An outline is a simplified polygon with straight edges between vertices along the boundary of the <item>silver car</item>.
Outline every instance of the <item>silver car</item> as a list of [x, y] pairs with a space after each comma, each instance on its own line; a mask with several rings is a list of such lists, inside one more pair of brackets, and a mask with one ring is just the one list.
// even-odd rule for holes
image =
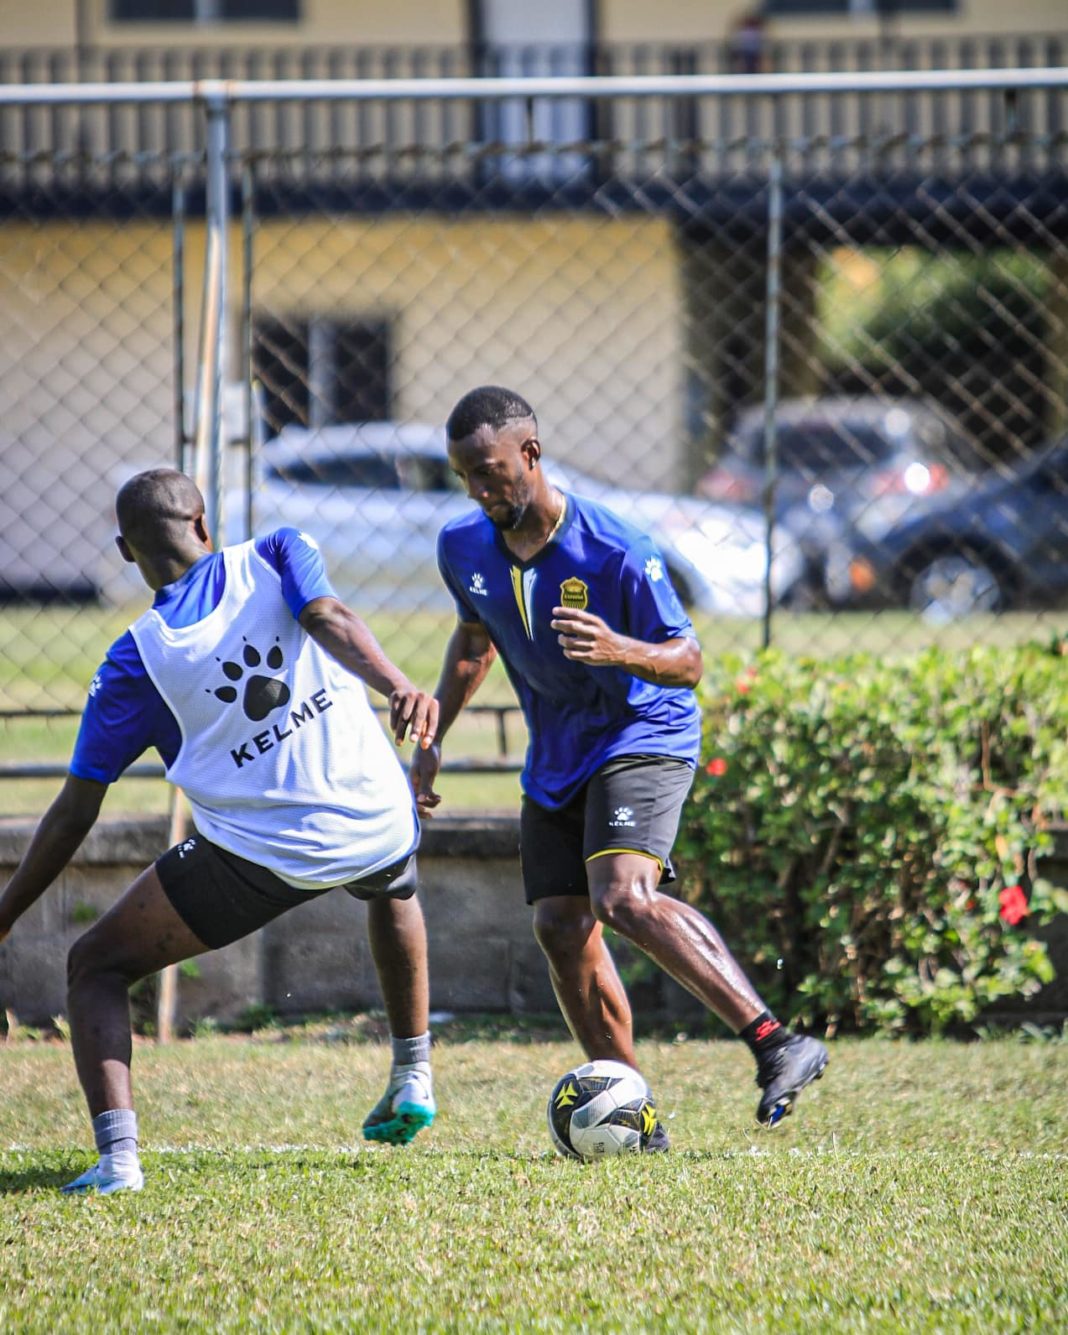
[[[438, 532], [448, 520], [470, 513], [472, 505], [449, 468], [443, 428], [418, 423], [374, 422], [310, 428], [288, 426], [263, 446], [257, 464], [252, 503], [252, 530], [262, 532], [288, 524], [316, 538], [338, 593], [362, 609], [448, 608], [450, 602], [436, 567]], [[659, 547], [683, 601], [702, 612], [741, 617], [759, 617], [763, 607], [766, 563], [763, 515], [753, 508], [724, 505], [672, 494], [626, 490], [546, 460], [545, 471], [553, 485], [600, 502], [648, 534]], [[781, 599], [803, 574], [802, 561], [792, 534], [779, 529], [772, 564], [772, 595]], [[243, 536], [244, 502], [238, 488], [230, 488], [227, 500], [227, 536], [231, 541]]]

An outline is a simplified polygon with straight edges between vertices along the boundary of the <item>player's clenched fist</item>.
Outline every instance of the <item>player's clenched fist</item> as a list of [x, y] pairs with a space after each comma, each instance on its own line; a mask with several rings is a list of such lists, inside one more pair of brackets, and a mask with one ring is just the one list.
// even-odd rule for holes
[[558, 640], [567, 658], [597, 666], [611, 666], [621, 662], [621, 637], [606, 624], [603, 619], [587, 611], [558, 607], [554, 607], [551, 627], [558, 632]]
[[441, 803], [441, 796], [434, 791], [433, 785], [440, 768], [441, 758], [441, 749], [439, 745], [432, 744], [417, 751], [411, 760], [410, 775], [419, 817], [428, 818], [432, 816], [433, 809]]

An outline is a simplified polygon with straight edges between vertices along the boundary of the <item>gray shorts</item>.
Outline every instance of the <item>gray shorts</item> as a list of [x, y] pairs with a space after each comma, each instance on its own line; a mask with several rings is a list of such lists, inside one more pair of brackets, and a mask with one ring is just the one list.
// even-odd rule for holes
[[694, 769], [690, 763], [673, 757], [636, 755], [613, 758], [597, 771], [576, 797], [562, 809], [548, 809], [524, 796], [521, 809], [520, 850], [525, 895], [528, 903], [555, 895], [589, 895], [586, 865], [590, 859], [613, 851], [642, 853], [657, 859], [662, 867], [661, 884], [675, 880], [670, 857], [684, 803], [693, 781]]

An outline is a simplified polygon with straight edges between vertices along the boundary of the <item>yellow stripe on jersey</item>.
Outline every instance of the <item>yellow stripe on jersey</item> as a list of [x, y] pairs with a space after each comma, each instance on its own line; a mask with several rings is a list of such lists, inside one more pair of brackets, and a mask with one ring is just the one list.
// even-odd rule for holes
[[513, 565], [510, 571], [513, 590], [524, 629], [529, 639], [533, 639], [532, 620], [532, 604], [531, 597], [537, 571], [531, 570], [523, 571]]

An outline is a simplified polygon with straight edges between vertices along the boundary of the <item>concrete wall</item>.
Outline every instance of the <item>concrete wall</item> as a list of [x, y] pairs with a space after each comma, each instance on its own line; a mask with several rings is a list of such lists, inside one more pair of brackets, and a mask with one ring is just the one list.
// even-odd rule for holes
[[[420, 856], [421, 896], [428, 924], [432, 1009], [533, 1014], [555, 1012], [556, 1005], [541, 952], [535, 942], [520, 883], [517, 815], [437, 818], [425, 828]], [[339, 891], [294, 910], [247, 939], [196, 960], [198, 976], [179, 979], [179, 1025], [187, 1026], [204, 1017], [232, 1023], [252, 1006], [269, 1006], [280, 1014], [379, 1008], [382, 1003], [365, 933], [365, 907]], [[65, 1013], [65, 961], [70, 945], [166, 845], [167, 823], [162, 819], [100, 822], [63, 876], [19, 923], [9, 940], [0, 946], [0, 1007], [26, 1025], [40, 1024]], [[999, 1001], [987, 1018], [1048, 1023], [1068, 1019], [1068, 914], [1043, 931], [1059, 976], [1029, 1001]], [[641, 1014], [684, 1020], [700, 1012], [697, 1003], [667, 978], [635, 988], [634, 1003]], [[0, 819], [0, 884], [13, 870], [33, 830], [31, 822]], [[1043, 864], [1043, 872], [1060, 884], [1068, 884], [1068, 837], [1062, 837], [1057, 852]]]
[[[519, 878], [517, 817], [436, 820], [425, 832], [420, 860], [422, 898], [430, 940], [431, 1004], [434, 1009], [543, 1013], [556, 1008], [542, 955], [534, 940]], [[179, 978], [179, 1023], [186, 1026], [205, 1016], [233, 1023], [252, 1005], [268, 1005], [283, 1014], [335, 1009], [360, 1010], [382, 1006], [365, 930], [366, 907], [343, 892], [325, 895], [289, 913], [252, 936], [197, 960], [198, 977]], [[65, 960], [71, 943], [112, 904], [137, 873], [166, 847], [166, 821], [100, 821], [66, 872], [22, 919], [9, 940], [0, 946], [0, 1009], [12, 1011], [21, 1023], [35, 1024], [65, 1013]], [[0, 883], [11, 873], [33, 829], [30, 822], [0, 820]]]

